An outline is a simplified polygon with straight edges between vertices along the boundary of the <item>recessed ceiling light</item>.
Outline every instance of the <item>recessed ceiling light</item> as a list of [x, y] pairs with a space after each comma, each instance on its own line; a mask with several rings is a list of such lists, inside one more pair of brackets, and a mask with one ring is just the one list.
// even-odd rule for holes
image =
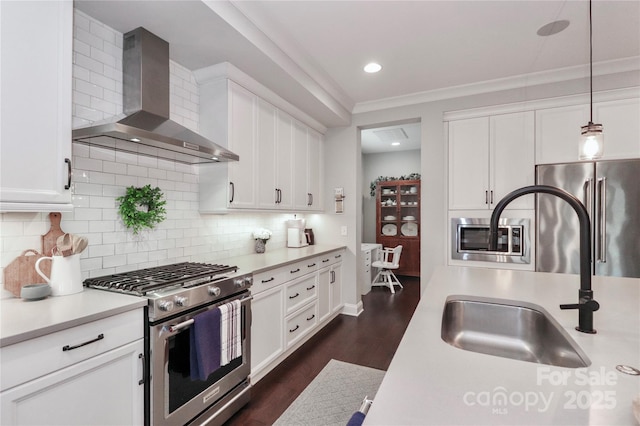
[[558, 33], [564, 30], [569, 26], [570, 22], [567, 20], [560, 20], [552, 22], [545, 25], [538, 29], [537, 35], [542, 36], [550, 36]]
[[130, 140], [133, 142], [140, 142], [140, 139], [136, 138], [131, 138]]
[[394, 146], [399, 146], [400, 144], [400, 142], [392, 142], [391, 145]]
[[383, 67], [379, 64], [373, 62], [368, 64], [364, 67], [364, 71], [368, 73], [374, 73], [379, 72], [382, 68]]

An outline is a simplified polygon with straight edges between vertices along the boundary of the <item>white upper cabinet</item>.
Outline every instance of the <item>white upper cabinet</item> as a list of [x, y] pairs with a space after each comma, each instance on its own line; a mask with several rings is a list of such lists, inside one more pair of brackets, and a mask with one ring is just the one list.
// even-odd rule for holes
[[[589, 122], [590, 112], [588, 103], [554, 108], [541, 109], [536, 111], [536, 164], [544, 164], [570, 162], [578, 162], [578, 147], [581, 127]], [[603, 159], [640, 158], [640, 98], [631, 98], [601, 102], [593, 102], [593, 122], [603, 125], [604, 139], [604, 150]]]
[[583, 104], [554, 108], [544, 109], [536, 111], [536, 164], [543, 164], [569, 162], [574, 162], [578, 161], [578, 145], [580, 137], [581, 126], [588, 124], [589, 114], [589, 106]]
[[[489, 200], [491, 210], [506, 195], [515, 189], [535, 184], [534, 137], [534, 112], [525, 112], [490, 116], [490, 195]], [[534, 195], [519, 197], [508, 205], [508, 209], [534, 209]]]
[[1, 1], [0, 6], [1, 56], [0, 119], [2, 123], [0, 139], [0, 211], [32, 211], [71, 210], [71, 146], [73, 7], [72, 1], [33, 2], [29, 1]]
[[593, 112], [596, 122], [603, 125], [604, 139], [604, 159], [640, 158], [640, 98], [634, 98], [615, 101], [595, 103]]
[[233, 162], [204, 164], [200, 166], [200, 210], [204, 212], [221, 212], [230, 209], [256, 208], [257, 157], [256, 153], [257, 137], [257, 119], [258, 97], [230, 80], [222, 79], [201, 86], [200, 130], [203, 135], [224, 146], [239, 156], [239, 161]]
[[489, 120], [485, 117], [469, 119], [449, 122], [449, 209], [486, 209], [488, 205], [489, 169]]
[[200, 166], [200, 211], [207, 213], [225, 212], [232, 209], [253, 210], [275, 210], [298, 211], [320, 210], [321, 170], [322, 149], [321, 135], [283, 111], [231, 80], [225, 78], [213, 80], [200, 86], [200, 132], [240, 156], [239, 162], [204, 164]]
[[[512, 190], [534, 184], [534, 112], [520, 112], [516, 113], [458, 120], [449, 122], [449, 210], [470, 210], [493, 209], [499, 200]], [[508, 209], [530, 209], [534, 207], [532, 198], [524, 197], [509, 204]]]
[[321, 189], [323, 156], [322, 143], [322, 136], [306, 126], [294, 120], [293, 133], [293, 173], [294, 209], [297, 211], [317, 211], [322, 210], [322, 198]]
[[257, 166], [259, 175], [257, 184], [258, 192], [258, 207], [264, 209], [291, 209], [293, 197], [292, 188], [292, 154], [293, 132], [293, 118], [262, 99], [258, 101], [258, 141], [257, 148], [258, 162]]

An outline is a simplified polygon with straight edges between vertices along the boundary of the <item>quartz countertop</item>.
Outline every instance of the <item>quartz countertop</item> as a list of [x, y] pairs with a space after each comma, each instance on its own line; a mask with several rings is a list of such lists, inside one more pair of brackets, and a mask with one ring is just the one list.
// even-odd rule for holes
[[84, 288], [82, 292], [70, 295], [51, 297], [34, 301], [27, 301], [20, 298], [9, 298], [0, 300], [0, 347], [6, 346], [101, 319], [134, 309], [140, 308], [147, 305], [147, 299], [139, 297], [88, 288]]
[[[594, 313], [594, 325], [598, 334], [587, 334], [575, 331], [579, 313], [575, 310], [559, 310], [559, 303], [578, 303], [579, 275], [461, 267], [442, 267], [434, 273], [423, 294], [365, 420], [365, 425], [467, 425], [572, 424], [629, 425], [636, 424], [632, 409], [632, 400], [640, 394], [640, 377], [619, 373], [615, 367], [622, 364], [640, 368], [640, 279], [607, 277], [593, 277], [594, 298], [601, 304], [600, 310]], [[508, 299], [538, 304], [548, 311], [582, 349], [591, 361], [590, 367], [578, 369], [558, 367], [510, 359], [458, 349], [444, 342], [440, 336], [442, 313], [447, 296], [456, 294]]]
[[225, 263], [238, 266], [240, 272], [250, 272], [257, 273], [277, 267], [282, 266], [336, 250], [344, 249], [346, 246], [336, 245], [311, 245], [299, 248], [286, 248], [270, 250], [267, 243], [266, 253], [245, 255], [231, 258], [225, 259]]
[[[52, 297], [36, 301], [27, 301], [19, 298], [0, 299], [0, 347], [6, 346], [62, 330], [145, 306], [148, 302], [146, 298], [87, 288], [81, 292], [71, 295]], [[270, 250], [263, 254], [253, 254], [226, 259], [225, 263], [238, 266], [242, 273], [259, 272], [315, 256], [344, 248], [344, 246], [322, 245], [315, 245], [299, 248], [289, 248]]]

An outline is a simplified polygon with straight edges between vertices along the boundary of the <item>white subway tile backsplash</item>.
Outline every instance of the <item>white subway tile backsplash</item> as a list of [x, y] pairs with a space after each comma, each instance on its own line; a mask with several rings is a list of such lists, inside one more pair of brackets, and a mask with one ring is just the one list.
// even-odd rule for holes
[[97, 222], [101, 221], [102, 217], [102, 213], [101, 209], [87, 208], [74, 208], [73, 213], [73, 220], [83, 220], [90, 221], [90, 231], [93, 222]]
[[91, 20], [90, 32], [101, 40], [101, 41], [106, 42], [113, 44], [115, 43], [116, 36], [122, 36], [114, 30], [95, 20]]
[[112, 91], [116, 91], [116, 85], [117, 83], [115, 79], [107, 77], [102, 74], [102, 70], [101, 68], [100, 73], [96, 72], [91, 72], [90, 79], [91, 83], [95, 84], [101, 87]]
[[93, 47], [99, 48], [101, 49], [103, 45], [103, 39], [87, 30], [76, 26], [74, 29], [74, 38], [83, 42]]
[[115, 68], [116, 64], [116, 60], [114, 56], [109, 52], [104, 51], [103, 47], [99, 48], [91, 47], [89, 56], [93, 59], [109, 67]]
[[[127, 259], [126, 255], [116, 255], [110, 256], [102, 257], [102, 264], [103, 268], [108, 268], [121, 267], [127, 264]], [[124, 269], [125, 272], [128, 269]]]
[[[113, 232], [116, 228], [114, 221], [110, 220], [91, 220], [89, 223], [89, 232]], [[94, 208], [90, 210], [95, 210]]]
[[104, 118], [104, 114], [100, 111], [78, 105], [74, 105], [73, 108], [74, 114], [78, 117], [87, 120], [91, 122], [102, 120]]
[[103, 73], [104, 65], [99, 61], [95, 59], [85, 55], [78, 52], [75, 52], [73, 56], [74, 58], [74, 64], [78, 67], [83, 68], [90, 72], [89, 81], [91, 81], [91, 73]]

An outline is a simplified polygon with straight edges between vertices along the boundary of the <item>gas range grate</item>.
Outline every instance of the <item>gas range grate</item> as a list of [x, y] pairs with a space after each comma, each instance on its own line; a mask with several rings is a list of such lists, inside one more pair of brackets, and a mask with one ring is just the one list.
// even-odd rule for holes
[[239, 269], [235, 266], [189, 262], [175, 264], [156, 267], [121, 273], [86, 279], [83, 285], [89, 287], [143, 296], [150, 292], [166, 289], [172, 287], [189, 287], [223, 278], [222, 274], [235, 272]]

